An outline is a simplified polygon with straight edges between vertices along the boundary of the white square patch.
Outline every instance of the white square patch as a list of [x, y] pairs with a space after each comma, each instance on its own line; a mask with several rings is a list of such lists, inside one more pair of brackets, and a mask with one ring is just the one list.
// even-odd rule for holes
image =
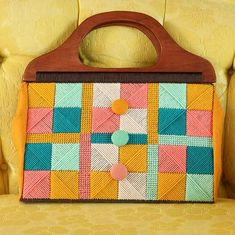
[[120, 83], [94, 83], [93, 88], [93, 106], [96, 107], [111, 107], [113, 101], [120, 98]]
[[140, 134], [147, 134], [147, 109], [129, 109], [127, 113], [125, 115], [121, 115], [120, 120], [120, 129], [125, 131], [129, 133]]
[[91, 169], [97, 171], [109, 171], [113, 165], [118, 163], [118, 147], [112, 144], [91, 144]]
[[129, 173], [127, 177], [124, 180], [120, 181], [119, 182], [119, 188], [118, 199], [140, 200], [145, 200], [146, 198], [146, 173]]

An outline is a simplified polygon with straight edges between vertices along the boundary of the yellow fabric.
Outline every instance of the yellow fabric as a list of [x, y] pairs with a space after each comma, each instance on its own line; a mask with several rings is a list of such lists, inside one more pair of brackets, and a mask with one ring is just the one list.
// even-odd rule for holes
[[190, 234], [195, 235], [234, 235], [235, 227], [234, 223], [235, 213], [235, 204], [234, 200], [224, 199], [219, 199], [216, 204], [150, 204], [110, 203], [100, 204], [74, 203], [70, 204], [66, 203], [39, 204], [30, 204], [20, 203], [15, 195], [1, 195], [0, 200], [1, 215], [0, 218], [0, 233], [6, 235], [30, 235], [34, 234], [41, 235], [63, 234], [74, 235], [84, 235], [88, 234], [103, 235], [114, 235], [118, 234], [125, 235], [141, 235], [145, 234], [152, 235], [176, 235], [174, 234], [186, 235]]

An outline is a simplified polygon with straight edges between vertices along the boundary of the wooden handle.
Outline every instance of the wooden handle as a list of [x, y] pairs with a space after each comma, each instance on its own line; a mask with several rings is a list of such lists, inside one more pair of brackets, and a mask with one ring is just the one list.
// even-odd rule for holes
[[[87, 19], [79, 25], [79, 26], [65, 42], [55, 50], [50, 52], [35, 59], [29, 64], [25, 71], [24, 78], [23, 76], [24, 81], [36, 81], [36, 72], [107, 72], [174, 72], [172, 73], [181, 72], [197, 72], [202, 73], [202, 81], [200, 82], [210, 83], [215, 81], [215, 74], [212, 65], [206, 60], [198, 56], [192, 54], [181, 48], [170, 36], [160, 23], [150, 16], [141, 13], [122, 11], [116, 11], [112, 12], [102, 13], [93, 16]], [[112, 26], [114, 25], [122, 25], [136, 28], [143, 32], [152, 42], [158, 54], [158, 58], [155, 64], [149, 67], [133, 68], [100, 68], [85, 66], [80, 60], [78, 54], [78, 49], [84, 37], [91, 31], [100, 27], [108, 26]]]

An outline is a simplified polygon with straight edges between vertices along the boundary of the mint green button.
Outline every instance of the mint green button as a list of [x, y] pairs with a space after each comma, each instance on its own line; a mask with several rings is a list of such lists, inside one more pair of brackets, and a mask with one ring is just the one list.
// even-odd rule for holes
[[127, 144], [129, 140], [129, 134], [126, 132], [122, 130], [118, 130], [116, 131], [112, 134], [111, 139], [114, 145], [118, 146], [122, 146]]

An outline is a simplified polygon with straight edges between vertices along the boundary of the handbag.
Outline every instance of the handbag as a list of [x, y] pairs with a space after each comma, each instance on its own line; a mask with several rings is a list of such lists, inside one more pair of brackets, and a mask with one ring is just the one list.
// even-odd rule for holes
[[[26, 68], [21, 85], [17, 110], [13, 123], [14, 139], [19, 156], [20, 168], [20, 200], [27, 202], [32, 201], [127, 202], [214, 202], [217, 196], [218, 188], [221, 172], [221, 110], [214, 87], [215, 77], [214, 69], [208, 61], [181, 48], [155, 19], [142, 13], [119, 11], [96, 14], [82, 22], [67, 40], [56, 49], [33, 60]], [[122, 25], [137, 28], [150, 39], [159, 54], [155, 65], [139, 68], [95, 68], [83, 64], [77, 54], [78, 47], [85, 36], [92, 30], [111, 25]]]

